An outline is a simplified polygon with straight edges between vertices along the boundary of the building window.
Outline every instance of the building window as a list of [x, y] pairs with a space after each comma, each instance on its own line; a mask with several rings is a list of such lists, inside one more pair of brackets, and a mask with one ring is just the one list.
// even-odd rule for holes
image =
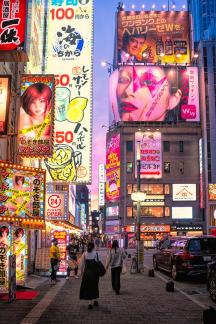
[[132, 192], [133, 190], [133, 185], [131, 184], [127, 184], [127, 192], [129, 196]]
[[[166, 185], [167, 186], [168, 186], [166, 189], [168, 192], [168, 193], [165, 193], [165, 187], [166, 186], [163, 184], [141, 184], [140, 186], [140, 190], [145, 193], [151, 195], [158, 195], [169, 194], [169, 188], [169, 184]], [[137, 184], [128, 184], [127, 187], [128, 194], [131, 194], [128, 192], [137, 192]]]
[[133, 217], [133, 207], [127, 207], [127, 217]]
[[164, 172], [166, 173], [170, 173], [170, 162], [164, 162]]
[[127, 162], [127, 173], [132, 174], [133, 172], [133, 162]]
[[146, 193], [151, 194], [155, 195], [160, 194], [160, 195], [163, 194], [163, 184], [149, 184], [148, 187], [148, 192]]
[[184, 142], [183, 141], [179, 141], [179, 152], [182, 152], [180, 153], [184, 152]]
[[163, 207], [141, 207], [141, 216], [148, 217], [162, 217], [164, 216], [164, 212]]
[[165, 217], [169, 217], [170, 215], [170, 207], [165, 207], [164, 210]]
[[170, 150], [170, 142], [168, 141], [164, 141], [163, 144], [163, 148], [164, 152], [169, 152]]
[[169, 184], [165, 184], [164, 187], [164, 193], [165, 195], [169, 195], [170, 193], [170, 185]]
[[133, 152], [133, 141], [126, 141], [126, 148], [127, 152]]
[[184, 162], [179, 162], [179, 170], [180, 174], [184, 174]]

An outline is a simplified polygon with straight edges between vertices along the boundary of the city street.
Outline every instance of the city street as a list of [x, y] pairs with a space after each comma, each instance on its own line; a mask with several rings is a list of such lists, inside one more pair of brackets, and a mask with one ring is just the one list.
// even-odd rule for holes
[[[116, 296], [112, 291], [110, 279], [110, 271], [100, 280], [100, 293], [99, 306], [91, 311], [87, 309], [88, 302], [80, 301], [79, 296], [80, 279], [76, 279], [72, 276], [68, 282], [62, 277], [56, 286], [50, 287], [48, 279], [42, 278], [43, 283], [35, 289], [39, 291], [39, 295], [34, 299], [30, 301], [21, 300], [15, 301], [11, 304], [1, 301], [0, 304], [0, 323], [19, 323], [23, 324], [32, 323], [146, 323], [150, 324], [161, 323], [184, 323], [197, 324], [202, 323], [202, 319], [203, 309], [207, 309], [210, 305], [214, 306], [210, 299], [206, 290], [206, 286], [204, 282], [193, 282], [187, 281], [175, 283], [175, 290], [173, 293], [165, 291], [165, 282], [169, 281], [169, 276], [161, 272], [156, 272], [153, 278], [148, 276], [148, 269], [151, 268], [152, 252], [151, 250], [145, 251], [145, 271], [141, 274], [130, 274], [129, 271], [124, 275], [122, 275], [122, 281], [121, 294]], [[105, 249], [99, 252], [104, 258], [106, 254]], [[130, 266], [130, 258], [127, 262], [128, 269]]]

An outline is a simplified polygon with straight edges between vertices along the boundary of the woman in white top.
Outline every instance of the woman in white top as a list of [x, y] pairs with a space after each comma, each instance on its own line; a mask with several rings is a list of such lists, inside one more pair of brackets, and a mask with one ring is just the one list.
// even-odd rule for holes
[[[99, 282], [99, 278], [97, 262], [97, 254], [94, 249], [94, 244], [93, 242], [89, 242], [87, 246], [87, 252], [84, 252], [81, 258], [80, 263], [80, 268], [82, 279], [80, 290], [80, 299], [85, 300], [89, 300], [90, 302], [88, 306], [88, 309], [93, 309], [93, 306], [94, 304], [94, 306], [98, 306], [98, 302], [99, 301], [95, 300], [99, 298], [99, 288], [98, 286]], [[92, 305], [91, 301], [94, 300], [93, 305]]]

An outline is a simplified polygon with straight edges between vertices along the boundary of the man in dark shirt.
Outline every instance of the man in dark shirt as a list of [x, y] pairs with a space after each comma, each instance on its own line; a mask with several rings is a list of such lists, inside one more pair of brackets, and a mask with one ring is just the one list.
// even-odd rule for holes
[[79, 252], [79, 248], [78, 244], [76, 244], [75, 240], [72, 238], [70, 241], [69, 245], [66, 247], [68, 259], [67, 275], [66, 279], [68, 280], [70, 276], [70, 271], [73, 270], [74, 270], [75, 278], [79, 278], [77, 274], [78, 272], [77, 255], [78, 250]]

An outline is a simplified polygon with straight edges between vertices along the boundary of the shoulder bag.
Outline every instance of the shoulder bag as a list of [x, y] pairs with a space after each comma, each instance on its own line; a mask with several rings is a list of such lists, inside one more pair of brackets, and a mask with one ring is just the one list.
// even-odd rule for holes
[[106, 271], [106, 270], [102, 262], [99, 260], [98, 253], [96, 253], [97, 258], [96, 259], [98, 270], [98, 275], [101, 277], [105, 275]]

